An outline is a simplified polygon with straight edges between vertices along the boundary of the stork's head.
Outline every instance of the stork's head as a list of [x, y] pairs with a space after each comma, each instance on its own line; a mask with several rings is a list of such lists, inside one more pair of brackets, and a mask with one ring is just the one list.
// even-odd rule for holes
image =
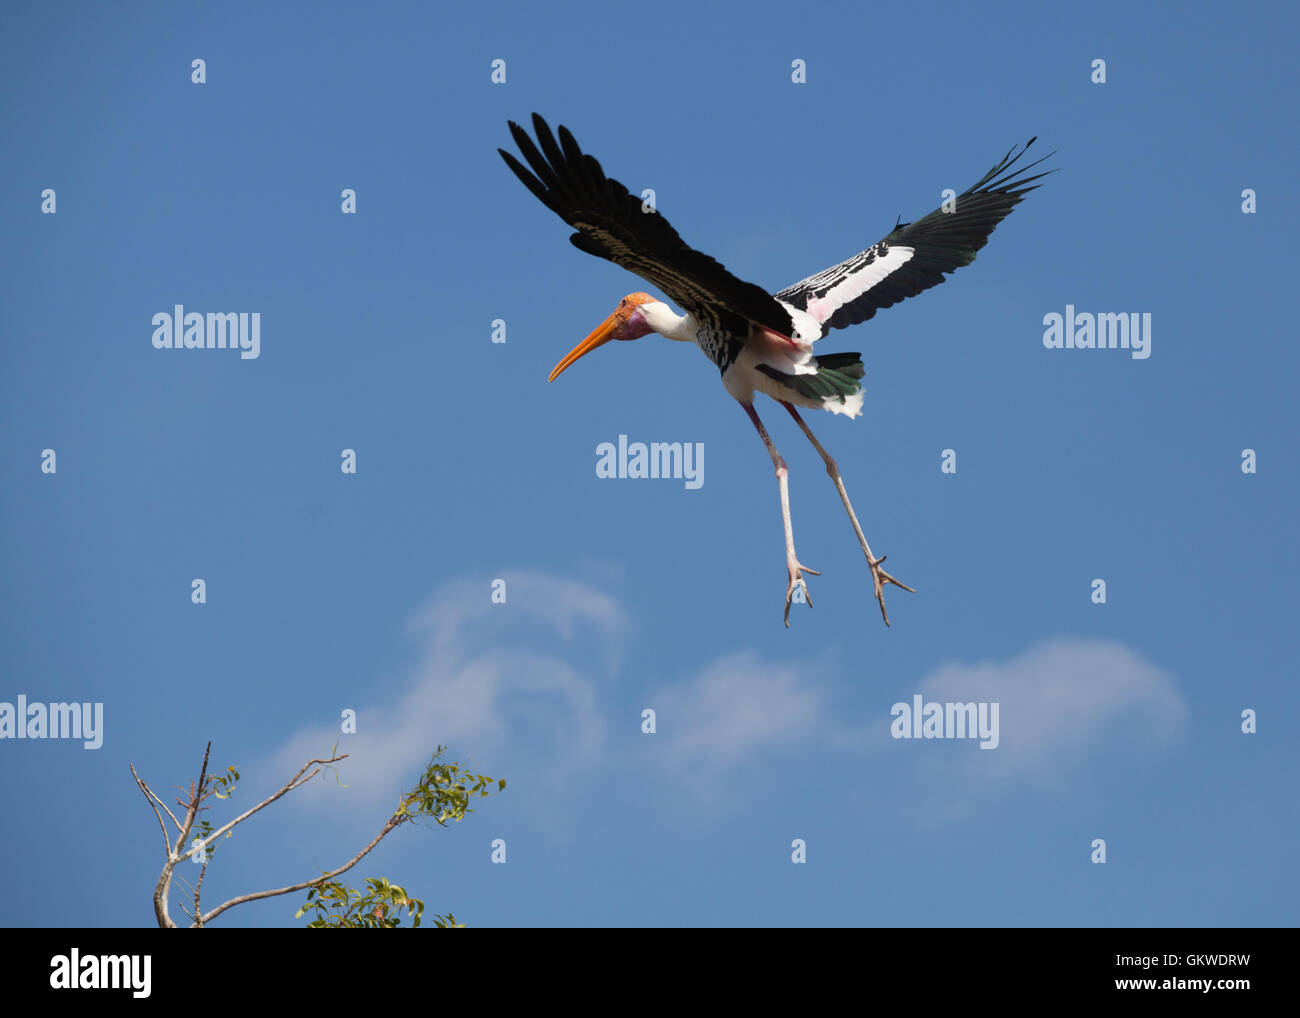
[[657, 317], [655, 313], [661, 308], [665, 311], [671, 310], [648, 294], [638, 291], [623, 298], [615, 311], [595, 330], [559, 362], [549, 375], [548, 381], [553, 381], [569, 366], [584, 355], [611, 340], [632, 340], [640, 338], [656, 330], [650, 322]]

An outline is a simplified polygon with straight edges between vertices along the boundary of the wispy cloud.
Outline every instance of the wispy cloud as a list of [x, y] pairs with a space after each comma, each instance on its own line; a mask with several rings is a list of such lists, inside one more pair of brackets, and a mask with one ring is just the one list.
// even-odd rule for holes
[[917, 689], [927, 700], [964, 702], [986, 700], [1000, 702], [1001, 743], [996, 751], [979, 755], [989, 758], [979, 765], [996, 773], [1029, 775], [1060, 770], [1111, 740], [1148, 743], [1163, 741], [1177, 732], [1188, 711], [1172, 676], [1121, 644], [1094, 640], [1058, 640], [1038, 644], [1010, 660], [969, 665], [947, 664], [926, 675]]
[[815, 736], [826, 722], [825, 694], [808, 670], [796, 664], [764, 661], [752, 652], [724, 657], [683, 682], [662, 689], [653, 696], [658, 728], [667, 744], [669, 758], [678, 766], [707, 771], [733, 766], [750, 756], [776, 747], [793, 745]]
[[[340, 735], [337, 728], [316, 727], [300, 731], [275, 753], [269, 768], [274, 774], [289, 773], [336, 742], [350, 757], [341, 767], [341, 780], [349, 787], [348, 807], [372, 811], [394, 806], [401, 790], [412, 783], [438, 742], [449, 745], [449, 756], [495, 776], [506, 776], [520, 801], [544, 810], [558, 788], [602, 755], [607, 725], [598, 704], [599, 687], [611, 672], [627, 621], [615, 599], [581, 584], [534, 573], [505, 574], [507, 603], [491, 604], [487, 582], [448, 584], [415, 617], [410, 631], [424, 643], [406, 689], [395, 703], [358, 705], [357, 734]], [[297, 792], [296, 800], [305, 805], [340, 802], [331, 785], [317, 781]]]
[[[513, 808], [552, 829], [554, 805], [587, 774], [645, 772], [649, 753], [671, 772], [689, 772], [696, 787], [735, 794], [737, 769], [776, 751], [803, 750], [867, 758], [895, 752], [911, 755], [904, 768], [921, 783], [969, 798], [969, 790], [1052, 782], [1104, 747], [1128, 744], [1150, 745], [1177, 732], [1187, 712], [1172, 677], [1121, 644], [1091, 640], [1061, 640], [1040, 644], [1004, 661], [944, 664], [880, 700], [879, 716], [850, 719], [834, 706], [834, 685], [806, 661], [768, 661], [752, 651], [728, 654], [673, 682], [650, 687], [634, 705], [616, 702], [611, 687], [630, 622], [615, 598], [583, 583], [532, 573], [506, 574], [507, 604], [491, 604], [487, 582], [449, 584], [413, 617], [410, 631], [419, 648], [403, 689], [394, 702], [358, 704], [358, 732], [344, 737], [328, 726], [301, 730], [276, 752], [268, 770], [283, 775], [336, 742], [351, 756], [341, 770], [348, 809], [384, 810], [413, 779], [439, 742], [470, 767], [510, 780]], [[926, 701], [997, 701], [1000, 706], [1000, 744], [993, 752], [932, 742], [907, 745], [889, 738], [888, 703], [920, 692]], [[634, 731], [642, 705], [656, 710], [654, 743], [610, 736], [618, 724]], [[341, 805], [332, 785], [317, 781], [296, 796], [303, 805]]]

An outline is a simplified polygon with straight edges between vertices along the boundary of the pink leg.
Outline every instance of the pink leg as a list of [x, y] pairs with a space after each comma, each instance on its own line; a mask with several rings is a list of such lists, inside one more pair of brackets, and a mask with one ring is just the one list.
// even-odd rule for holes
[[817, 571], [799, 564], [795, 553], [788, 494], [788, 467], [772, 442], [764, 426], [752, 405], [741, 403], [753, 423], [770, 455], [778, 478], [785, 538], [788, 578], [784, 615], [786, 628], [789, 626], [789, 611], [796, 586], [802, 589], [806, 600], [811, 608], [811, 600], [802, 573], [820, 575]]
[[887, 556], [876, 559], [873, 555], [861, 528], [844, 486], [837, 464], [816, 438], [793, 405], [782, 400], [782, 405], [786, 408], [822, 457], [826, 465], [827, 472], [835, 484], [866, 558], [873, 577], [875, 591], [885, 623], [888, 627], [889, 623], [884, 601], [883, 588], [885, 584], [892, 583], [909, 592], [916, 592], [911, 588], [903, 584], [879, 567]]

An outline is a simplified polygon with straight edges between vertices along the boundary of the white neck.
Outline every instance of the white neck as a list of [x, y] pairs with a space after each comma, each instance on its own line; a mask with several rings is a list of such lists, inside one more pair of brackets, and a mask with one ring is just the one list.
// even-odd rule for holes
[[691, 315], [678, 315], [663, 302], [653, 301], [640, 306], [639, 310], [647, 324], [657, 333], [673, 341], [695, 342], [698, 326]]

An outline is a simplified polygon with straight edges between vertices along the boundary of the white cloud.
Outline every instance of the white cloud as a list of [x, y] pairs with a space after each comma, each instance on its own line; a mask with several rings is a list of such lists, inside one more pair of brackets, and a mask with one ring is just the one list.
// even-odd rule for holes
[[[905, 771], [937, 793], [969, 800], [970, 789], [1008, 778], [1031, 783], [1052, 782], [1088, 755], [1128, 741], [1143, 748], [1178, 731], [1187, 710], [1171, 676], [1122, 645], [1103, 641], [1061, 640], [1039, 644], [1006, 661], [940, 665], [913, 684], [880, 691], [878, 714], [847, 720], [833, 707], [833, 688], [820, 678], [824, 669], [799, 661], [769, 661], [750, 651], [719, 658], [677, 682], [652, 688], [638, 701], [618, 703], [615, 718], [608, 689], [629, 622], [616, 599], [582, 583], [529, 573], [507, 574], [507, 604], [491, 604], [487, 581], [447, 585], [416, 615], [410, 630], [422, 646], [401, 693], [382, 702], [352, 704], [358, 711], [358, 734], [346, 736], [328, 725], [297, 732], [264, 769], [279, 779], [337, 742], [350, 756], [339, 773], [348, 790], [343, 803], [333, 782], [316, 780], [292, 797], [302, 804], [373, 813], [391, 807], [441, 742], [467, 767], [509, 780], [512, 812], [528, 814], [542, 830], [559, 827], [557, 804], [600, 772], [617, 775], [661, 765], [729, 797], [738, 792], [737, 767], [752, 766], [774, 751], [812, 748], [823, 754], [903, 753]], [[926, 701], [998, 701], [1000, 745], [993, 751], [933, 742], [908, 744], [889, 738], [889, 704], [920, 692]], [[652, 742], [636, 733], [641, 706], [655, 708], [658, 730]]]
[[[335, 743], [350, 756], [340, 767], [340, 780], [347, 785], [346, 807], [372, 813], [395, 805], [400, 792], [412, 784], [438, 743], [449, 746], [448, 759], [457, 759], [474, 771], [506, 778], [525, 809], [544, 810], [559, 788], [602, 755], [607, 726], [598, 706], [598, 687], [617, 659], [617, 644], [628, 623], [614, 599], [581, 584], [530, 573], [505, 574], [507, 603], [491, 604], [487, 582], [452, 584], [442, 589], [413, 620], [412, 632], [422, 637], [425, 646], [404, 693], [394, 703], [348, 704], [358, 710], [357, 734], [341, 735], [337, 727], [314, 727], [297, 733], [275, 753], [266, 770], [275, 776], [291, 774], [308, 759], [321, 756]], [[337, 785], [317, 779], [293, 795], [300, 804], [340, 806]], [[571, 665], [564, 657], [594, 663], [589, 667]]]
[[811, 682], [811, 676], [797, 664], [765, 662], [752, 652], [723, 657], [686, 682], [658, 691], [652, 698], [659, 732], [667, 744], [667, 757], [678, 767], [704, 768], [705, 772], [737, 764], [746, 756], [780, 746], [787, 746], [815, 736], [825, 723], [824, 692]]
[[1008, 661], [944, 665], [927, 674], [915, 689], [928, 701], [946, 702], [997, 701], [1000, 705], [1000, 744], [996, 750], [961, 754], [961, 760], [982, 776], [1010, 775], [1049, 778], [1115, 739], [1143, 746], [1168, 739], [1181, 727], [1188, 711], [1172, 676], [1120, 644], [1095, 640], [1056, 640], [1036, 645]]

